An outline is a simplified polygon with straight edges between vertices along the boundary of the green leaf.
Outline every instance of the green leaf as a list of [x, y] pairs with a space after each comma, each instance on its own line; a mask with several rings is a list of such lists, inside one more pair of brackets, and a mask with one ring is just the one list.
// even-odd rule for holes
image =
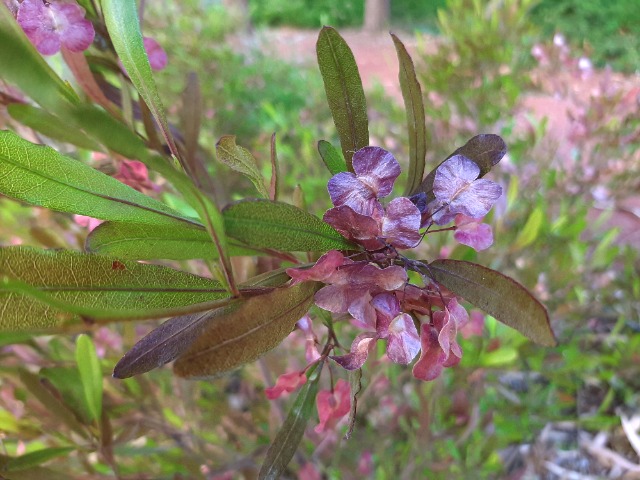
[[0, 58], [0, 78], [17, 87], [50, 112], [56, 112], [61, 109], [65, 109], [78, 102], [78, 98], [74, 91], [51, 68], [27, 38], [7, 8], [1, 8], [0, 13]]
[[486, 267], [470, 262], [444, 259], [432, 261], [429, 265], [429, 270], [434, 279], [445, 287], [508, 326], [518, 331], [534, 342], [547, 346], [555, 346], [557, 342], [551, 329], [548, 314], [543, 305], [524, 287], [513, 279]]
[[399, 62], [399, 79], [405, 106], [409, 139], [409, 167], [406, 194], [416, 190], [422, 181], [424, 173], [427, 148], [427, 133], [425, 119], [425, 110], [423, 102], [421, 87], [417, 79], [414, 64], [406, 48], [400, 39], [396, 35], [391, 34], [396, 50]]
[[322, 159], [330, 173], [333, 175], [347, 170], [347, 166], [345, 161], [340, 152], [330, 143], [324, 140], [319, 140], [317, 147]]
[[76, 449], [75, 447], [56, 447], [52, 448], [47, 448], [28, 453], [15, 458], [11, 458], [4, 467], [4, 470], [8, 472], [23, 470], [41, 465], [52, 459], [66, 455]]
[[32, 395], [46, 408], [47, 412], [80, 436], [86, 439], [90, 438], [89, 431], [80, 423], [76, 417], [60, 399], [61, 398], [45, 387], [37, 375], [31, 373], [23, 369], [19, 369], [19, 377], [21, 382], [31, 395]]
[[318, 251], [325, 252], [332, 249], [359, 249], [349, 242], [330, 226], [313, 215], [290, 204], [265, 200], [246, 200], [231, 204], [223, 210], [226, 234], [249, 247], [258, 248], [267, 248], [285, 251]]
[[[118, 222], [105, 222], [100, 225], [89, 234], [86, 241], [85, 248], [90, 252], [138, 260], [160, 259], [175, 260], [202, 259], [216, 260], [218, 255], [210, 236], [204, 228], [184, 227], [176, 225], [158, 226]], [[247, 256], [262, 255], [261, 251], [242, 246], [232, 241], [229, 245], [229, 255], [234, 256]]]
[[142, 37], [136, 4], [135, 0], [101, 0], [102, 10], [111, 41], [134, 86], [149, 108], [158, 124], [171, 152], [177, 157], [177, 151], [167, 123], [165, 112], [154, 81]]
[[292, 287], [278, 288], [266, 294], [239, 301], [239, 307], [228, 314], [217, 318], [209, 327], [174, 364], [176, 374], [183, 377], [201, 377], [214, 376], [235, 369], [242, 365], [255, 360], [281, 343], [292, 331], [296, 323], [308, 310], [313, 302], [313, 297], [320, 284], [316, 282], [304, 282]]
[[351, 50], [345, 41], [334, 28], [324, 26], [320, 32], [316, 45], [318, 63], [323, 80], [327, 99], [340, 140], [343, 153], [349, 171], [352, 171], [352, 157], [354, 152], [369, 144], [369, 137], [366, 101], [358, 68]]
[[75, 357], [85, 397], [91, 416], [90, 420], [94, 420], [99, 421], [102, 415], [102, 396], [103, 390], [102, 373], [94, 344], [89, 336], [82, 334], [77, 337]]
[[314, 410], [314, 404], [318, 392], [320, 375], [323, 365], [321, 361], [307, 382], [300, 390], [293, 405], [290, 410], [284, 423], [267, 451], [265, 460], [259, 472], [258, 480], [277, 480], [284, 472], [296, 451], [303, 437], [309, 419]]
[[112, 257], [69, 251], [49, 251], [26, 247], [0, 247], [0, 303], [3, 307], [0, 319], [0, 330], [19, 331], [50, 329], [78, 321], [77, 315], [103, 321], [167, 317], [207, 310], [216, 306], [215, 301], [225, 298], [229, 295], [219, 282], [166, 267], [122, 260]]
[[55, 393], [73, 413], [83, 424], [88, 425], [92, 423], [93, 416], [91, 412], [89, 403], [84, 391], [84, 387], [81, 379], [80, 372], [76, 365], [71, 365], [67, 366], [58, 366], [41, 368], [39, 372], [40, 381], [47, 386], [48, 389]]
[[34, 205], [43, 206], [54, 210], [79, 214], [107, 220], [116, 220], [159, 225], [177, 224], [200, 225], [197, 221], [184, 217], [160, 202], [151, 198], [116, 180], [76, 160], [63, 156], [50, 147], [33, 144], [8, 131], [0, 131], [0, 193]]
[[478, 178], [482, 177], [491, 170], [491, 168], [499, 162], [506, 153], [507, 149], [505, 142], [500, 136], [493, 134], [483, 134], [475, 136], [464, 145], [456, 150], [450, 155], [426, 176], [416, 191], [411, 193], [426, 192], [429, 201], [434, 199], [433, 192], [433, 183], [437, 169], [440, 165], [450, 158], [456, 155], [463, 155], [476, 163], [480, 169], [480, 173]]
[[535, 241], [538, 236], [544, 221], [545, 213], [542, 208], [539, 206], [533, 210], [522, 229], [519, 233], [514, 243], [514, 248], [521, 249], [529, 245]]
[[236, 145], [235, 136], [231, 135], [227, 135], [220, 138], [216, 145], [216, 152], [218, 160], [232, 169], [246, 176], [253, 184], [260, 195], [268, 199], [269, 194], [265, 186], [264, 179], [257, 166], [256, 160], [248, 150], [240, 146]]
[[71, 144], [83, 149], [94, 151], [98, 151], [102, 150], [101, 146], [97, 143], [88, 138], [86, 134], [80, 130], [75, 128], [70, 128], [59, 118], [39, 108], [26, 104], [13, 103], [6, 107], [11, 117], [30, 128], [48, 137], [58, 141]]

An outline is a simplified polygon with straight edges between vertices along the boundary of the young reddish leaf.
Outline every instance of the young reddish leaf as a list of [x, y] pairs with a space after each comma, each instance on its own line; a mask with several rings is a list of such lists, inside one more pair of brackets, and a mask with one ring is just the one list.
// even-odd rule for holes
[[290, 204], [265, 200], [246, 200], [231, 204], [223, 209], [223, 215], [227, 235], [237, 240], [248, 247], [259, 248], [268, 248], [285, 251], [325, 251], [333, 249], [356, 249], [358, 248], [346, 240], [334, 229], [313, 215]]
[[281, 343], [292, 330], [297, 322], [307, 311], [313, 302], [313, 296], [320, 285], [316, 282], [306, 282], [290, 287], [280, 288], [266, 294], [240, 300], [240, 306], [232, 312], [219, 318], [197, 339], [186, 353], [179, 357], [174, 366], [174, 371], [181, 377], [202, 377], [218, 375], [255, 360]]
[[268, 198], [269, 194], [265, 186], [264, 179], [258, 168], [256, 161], [252, 154], [246, 149], [236, 144], [234, 135], [227, 135], [220, 138], [216, 145], [216, 152], [218, 160], [232, 169], [246, 176], [252, 182], [259, 194], [263, 197]]
[[137, 6], [135, 0], [103, 0], [101, 4], [108, 32], [115, 49], [133, 84], [152, 112], [173, 155], [180, 158], [168, 126], [163, 106], [153, 78], [148, 58], [143, 42], [138, 15]]
[[[0, 287], [0, 302], [3, 306], [0, 322], [0, 330], [37, 330], [59, 327], [74, 320], [80, 315], [100, 320], [117, 320], [151, 318], [158, 318], [207, 310], [216, 306], [214, 302], [229, 295], [219, 282], [162, 266], [120, 260], [116, 258], [70, 251], [49, 251], [26, 247], [6, 247], [0, 249], [0, 278], [4, 280]], [[64, 315], [63, 310], [77, 315]]]
[[343, 153], [349, 171], [353, 171], [351, 160], [354, 152], [369, 144], [369, 134], [366, 101], [359, 72], [352, 52], [348, 45], [335, 29], [324, 26], [320, 32], [316, 45], [318, 63], [323, 80], [327, 99], [340, 140]]
[[433, 184], [438, 167], [447, 160], [457, 155], [461, 155], [471, 160], [477, 164], [480, 170], [478, 178], [482, 177], [491, 170], [492, 167], [498, 163], [507, 152], [507, 148], [505, 142], [499, 135], [491, 134], [483, 134], [475, 136], [464, 145], [456, 150], [444, 160], [426, 176], [418, 188], [411, 193], [426, 192], [429, 201], [434, 200], [433, 191]]
[[[203, 103], [198, 75], [194, 72], [190, 72], [187, 78], [187, 82], [184, 90], [182, 94], [182, 108], [180, 112], [180, 121], [184, 137], [185, 159], [186, 163], [195, 167], [196, 163], [198, 147], [198, 141], [201, 127]], [[198, 170], [194, 169], [196, 171], [203, 169], [205, 174], [209, 175], [200, 163]]]
[[265, 460], [260, 470], [258, 480], [277, 480], [283, 473], [297, 449], [304, 434], [308, 420], [313, 412], [313, 408], [318, 391], [320, 375], [324, 362], [320, 362], [298, 394], [294, 403], [290, 410], [284, 423], [267, 451]]
[[11, 117], [30, 128], [48, 137], [62, 142], [71, 144], [83, 149], [94, 151], [101, 151], [102, 147], [90, 138], [80, 129], [71, 128], [61, 119], [39, 108], [26, 104], [13, 103], [7, 106], [7, 110]]
[[[160, 259], [177, 260], [200, 259], [215, 260], [219, 258], [210, 236], [204, 228], [184, 227], [176, 225], [168, 226], [158, 226], [121, 222], [105, 222], [90, 232], [86, 240], [85, 249], [90, 252], [138, 260]], [[230, 241], [229, 246], [229, 256], [247, 256], [262, 255], [262, 251], [245, 247], [236, 242]]]
[[114, 367], [113, 376], [120, 379], [127, 378], [144, 373], [160, 367], [174, 360], [184, 353], [207, 328], [213, 322], [222, 316], [227, 315], [239, 307], [237, 302], [223, 306], [214, 310], [171, 318], [145, 336], [130, 349]]
[[429, 269], [435, 281], [494, 317], [498, 320], [520, 332], [528, 338], [537, 343], [547, 346], [555, 346], [557, 342], [551, 329], [548, 315], [544, 306], [524, 287], [513, 279], [491, 269], [474, 263], [463, 261], [442, 259], [434, 261], [429, 264]]
[[269, 189], [269, 194], [268, 198], [272, 201], [277, 201], [279, 194], [279, 162], [277, 154], [276, 133], [274, 132], [271, 137], [270, 146], [271, 173], [271, 177]]
[[348, 170], [346, 163], [340, 152], [330, 143], [324, 140], [320, 140], [317, 146], [318, 150], [325, 165], [331, 174], [334, 175]]
[[396, 50], [399, 62], [399, 77], [406, 113], [409, 138], [409, 167], [406, 193], [413, 192], [419, 187], [424, 173], [427, 148], [427, 133], [425, 119], [425, 112], [420, 84], [417, 79], [413, 62], [406, 48], [400, 39], [396, 35], [391, 34]]
[[344, 437], [347, 441], [352, 435], [355, 425], [357, 410], [357, 406], [358, 398], [363, 389], [362, 384], [362, 368], [357, 370], [349, 371], [348, 375], [350, 387], [350, 410], [348, 420], [348, 428]]
[[149, 197], [114, 179], [76, 160], [61, 155], [52, 148], [31, 143], [8, 131], [0, 131], [0, 193], [32, 204], [46, 207], [54, 210], [68, 212], [108, 220], [132, 221], [140, 223], [163, 225], [176, 223], [192, 225], [200, 225], [197, 221], [186, 218], [162, 203]]

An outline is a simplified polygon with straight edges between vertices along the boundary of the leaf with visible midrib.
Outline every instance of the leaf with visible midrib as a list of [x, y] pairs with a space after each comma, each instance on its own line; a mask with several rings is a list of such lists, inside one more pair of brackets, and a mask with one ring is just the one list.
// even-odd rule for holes
[[160, 225], [179, 223], [191, 225], [200, 225], [197, 221], [185, 217], [165, 205], [102, 173], [76, 160], [63, 156], [50, 147], [34, 144], [23, 139], [12, 132], [0, 130], [0, 193], [25, 202], [59, 211], [74, 213], [107, 220], [115, 220]]
[[317, 60], [323, 80], [327, 99], [340, 140], [343, 153], [349, 171], [353, 171], [352, 166], [352, 157], [355, 151], [368, 145], [369, 139], [368, 122], [366, 100], [358, 68], [351, 50], [348, 45], [335, 29], [324, 26], [320, 32], [316, 45]]
[[396, 35], [391, 34], [396, 50], [399, 62], [399, 77], [406, 113], [409, 138], [409, 166], [407, 186], [405, 190], [408, 194], [418, 188], [424, 175], [425, 161], [427, 150], [427, 133], [425, 119], [425, 112], [421, 88], [416, 76], [415, 69], [412, 59], [401, 40]]
[[347, 171], [347, 166], [345, 160], [337, 149], [330, 143], [324, 140], [319, 140], [317, 146], [318, 150], [325, 165], [331, 174], [334, 175], [341, 172]]
[[437, 169], [443, 163], [450, 158], [456, 155], [462, 155], [476, 163], [480, 169], [479, 179], [490, 171], [503, 157], [507, 151], [507, 147], [504, 141], [499, 135], [491, 134], [481, 134], [473, 137], [464, 145], [457, 149], [427, 175], [417, 189], [411, 193], [426, 192], [429, 202], [435, 198], [433, 194], [433, 183]]
[[256, 161], [252, 154], [246, 149], [236, 144], [235, 136], [231, 135], [227, 135], [220, 138], [216, 145], [216, 152], [218, 160], [232, 169], [246, 176], [252, 182], [259, 194], [263, 197], [268, 198], [269, 194], [265, 186], [264, 179], [258, 168]]
[[320, 285], [316, 282], [305, 282], [291, 287], [279, 288], [270, 293], [250, 298], [242, 302], [240, 306], [232, 312], [217, 319], [209, 327], [174, 364], [176, 374], [183, 377], [204, 377], [218, 375], [255, 360], [281, 343], [292, 331], [296, 323], [308, 310], [313, 302], [313, 296]]
[[311, 214], [290, 204], [265, 200], [246, 200], [231, 204], [223, 209], [223, 215], [225, 222], [225, 230], [227, 235], [251, 247], [260, 248], [269, 248], [284, 251], [318, 251], [325, 252], [332, 249], [358, 249], [358, 247], [350, 243], [328, 224]]
[[445, 287], [495, 318], [499, 321], [513, 328], [535, 342], [547, 346], [555, 346], [557, 342], [551, 329], [548, 314], [543, 305], [523, 286], [511, 278], [491, 269], [474, 263], [464, 261], [443, 259], [434, 261], [429, 264], [429, 270], [434, 279]]
[[265, 460], [260, 470], [258, 480], [275, 480], [279, 478], [286, 468], [297, 449], [304, 434], [309, 419], [314, 409], [314, 403], [318, 392], [320, 375], [324, 362], [320, 362], [314, 372], [310, 374], [310, 378], [300, 390], [290, 410], [284, 423], [267, 451]]
[[228, 297], [228, 293], [219, 282], [162, 266], [133, 262], [105, 256], [69, 251], [49, 251], [20, 246], [0, 248], [0, 306], [0, 330], [24, 331], [60, 327], [77, 319], [78, 314], [98, 320], [114, 320], [159, 318], [211, 309], [216, 300]]

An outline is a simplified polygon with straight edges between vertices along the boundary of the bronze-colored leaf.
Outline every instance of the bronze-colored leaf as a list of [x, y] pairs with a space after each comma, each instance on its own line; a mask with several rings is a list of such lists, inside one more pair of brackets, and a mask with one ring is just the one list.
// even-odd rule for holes
[[202, 377], [218, 375], [255, 360], [278, 345], [292, 330], [299, 319], [306, 313], [313, 302], [313, 297], [320, 284], [315, 282], [305, 282], [292, 287], [280, 288], [266, 294], [253, 297], [243, 301], [238, 308], [228, 314], [217, 318], [195, 342], [184, 355], [180, 356], [174, 365], [174, 371], [181, 377]]
[[555, 346], [557, 342], [550, 326], [548, 314], [544, 306], [523, 286], [511, 278], [489, 268], [471, 262], [443, 259], [429, 263], [429, 269], [434, 279], [445, 287], [508, 326], [512, 327], [536, 343], [547, 346]]

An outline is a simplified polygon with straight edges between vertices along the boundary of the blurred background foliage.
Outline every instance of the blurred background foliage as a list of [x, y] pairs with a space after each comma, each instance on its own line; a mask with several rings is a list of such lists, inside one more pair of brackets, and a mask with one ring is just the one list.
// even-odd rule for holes
[[[640, 184], [638, 80], [640, 34], [637, 1], [567, 0], [449, 0], [445, 1], [391, 0], [391, 25], [416, 33], [417, 45], [412, 51], [425, 97], [430, 144], [427, 164], [433, 166], [477, 132], [501, 133], [510, 152], [491, 174], [505, 186], [506, 197], [490, 218], [496, 242], [490, 250], [478, 254], [442, 235], [427, 239], [415, 254], [424, 259], [446, 253], [452, 258], [474, 260], [518, 279], [534, 291], [548, 308], [561, 346], [553, 349], [539, 348], [489, 318], [482, 333], [461, 341], [465, 354], [462, 364], [431, 383], [415, 383], [406, 369], [382, 360], [367, 363], [354, 437], [350, 442], [310, 432], [290, 467], [290, 479], [309, 462], [327, 478], [566, 478], [567, 472], [587, 478], [617, 478], [639, 461], [630, 436], [620, 425], [623, 418], [640, 417], [640, 272], [637, 201]], [[9, 478], [140, 478], [251, 478], [291, 399], [269, 403], [262, 392], [281, 373], [303, 367], [304, 341], [295, 335], [264, 359], [222, 379], [190, 383], [175, 378], [167, 368], [120, 382], [109, 377], [116, 360], [151, 326], [144, 323], [92, 329], [104, 376], [104, 415], [98, 423], [87, 421], [87, 406], [80, 388], [73, 339], [63, 336], [1, 335], [0, 340], [0, 428], [2, 445], [0, 475]], [[269, 136], [277, 132], [283, 199], [300, 203], [299, 183], [309, 210], [319, 215], [328, 206], [325, 171], [316, 150], [317, 139], [337, 142], [317, 68], [288, 64], [260, 51], [260, 28], [279, 26], [316, 29], [323, 24], [357, 29], [362, 23], [363, 1], [249, 1], [251, 27], [216, 1], [146, 2], [145, 29], [166, 48], [171, 62], [156, 78], [170, 114], [177, 123], [187, 72], [195, 71], [201, 82], [204, 115], [200, 144], [210, 152], [221, 134], [235, 134], [269, 173]], [[66, 216], [0, 199], [0, 242], [80, 248], [86, 232]], [[402, 161], [407, 155], [404, 109], [380, 88], [368, 93], [372, 136]], [[250, 184], [212, 164], [223, 181], [228, 200], [251, 195]], [[556, 108], [567, 108], [564, 130], [525, 106], [547, 99]], [[579, 60], [582, 55], [611, 70], [585, 69]], [[5, 457], [34, 453], [16, 467]], [[568, 44], [552, 40], [554, 33], [563, 33]]]

